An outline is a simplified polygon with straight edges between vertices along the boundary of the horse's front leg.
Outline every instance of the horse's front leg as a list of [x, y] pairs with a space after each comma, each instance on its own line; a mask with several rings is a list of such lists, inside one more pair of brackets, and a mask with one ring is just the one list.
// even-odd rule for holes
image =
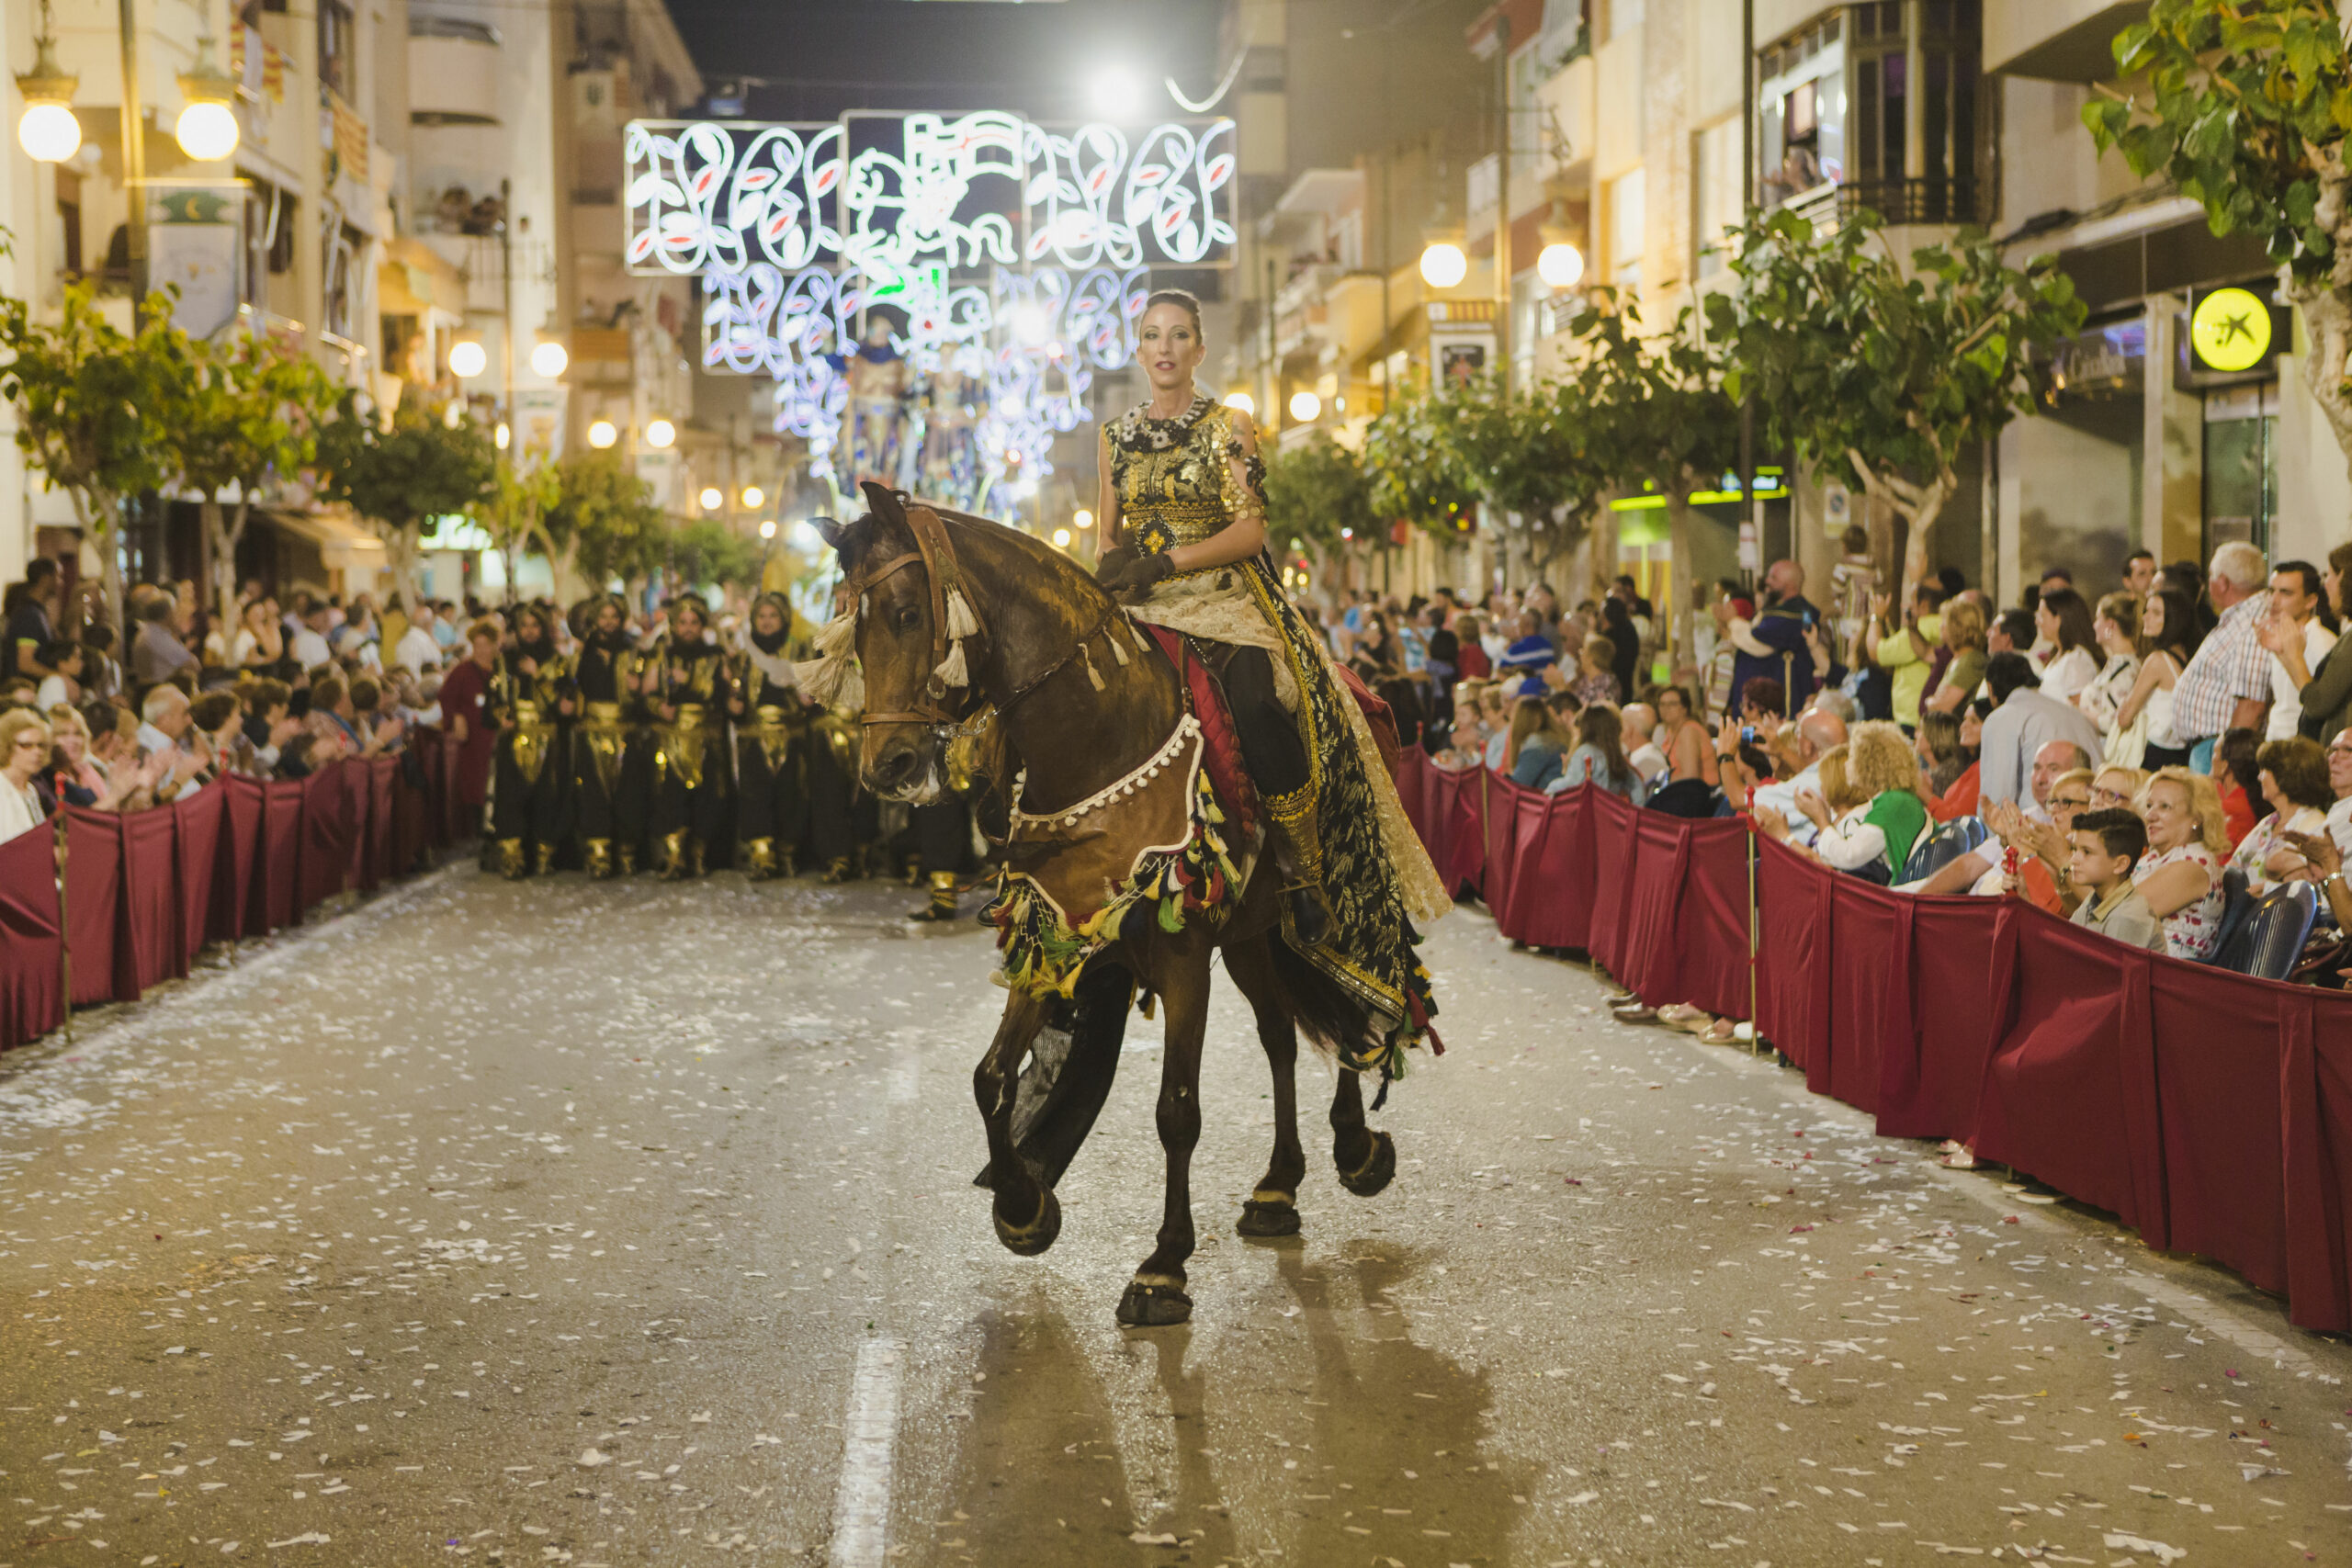
[[1045, 1002], [1016, 991], [1010, 993], [997, 1033], [974, 1073], [974, 1094], [984, 1122], [989, 1152], [993, 1195], [992, 1218], [999, 1239], [1010, 1250], [1024, 1257], [1046, 1251], [1057, 1235], [1060, 1223], [1058, 1204], [1051, 1190], [1015, 1148], [1012, 1129], [1020, 1066], [1046, 1017]]
[[1396, 1145], [1388, 1134], [1367, 1128], [1360, 1087], [1361, 1074], [1343, 1066], [1339, 1071], [1337, 1088], [1329, 1117], [1334, 1132], [1334, 1159], [1341, 1185], [1356, 1196], [1372, 1197], [1385, 1189], [1394, 1178], [1396, 1168]]
[[1160, 966], [1166, 1016], [1162, 1085], [1155, 1115], [1167, 1162], [1164, 1217], [1154, 1252], [1143, 1262], [1119, 1303], [1118, 1322], [1128, 1326], [1159, 1326], [1185, 1322], [1191, 1314], [1192, 1300], [1185, 1292], [1185, 1263], [1194, 1250], [1196, 1236], [1190, 1203], [1188, 1167], [1200, 1133], [1199, 1079], [1208, 1000], [1210, 944], [1205, 932], [1189, 932]]
[[1295, 1197], [1306, 1166], [1297, 1130], [1296, 1077], [1297, 1032], [1295, 1023], [1283, 1009], [1267, 944], [1273, 937], [1230, 943], [1223, 949], [1226, 972], [1253, 1007], [1260, 1040], [1270, 1064], [1275, 1130], [1274, 1146], [1268, 1168], [1247, 1201], [1236, 1230], [1249, 1238], [1295, 1235], [1301, 1228]]

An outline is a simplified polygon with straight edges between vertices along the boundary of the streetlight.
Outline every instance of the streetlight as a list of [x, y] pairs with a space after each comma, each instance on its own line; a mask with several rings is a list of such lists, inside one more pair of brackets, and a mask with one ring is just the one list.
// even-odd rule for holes
[[599, 450], [610, 448], [617, 442], [617, 432], [614, 423], [608, 419], [599, 418], [591, 423], [587, 431], [587, 438], [591, 446]]
[[1227, 395], [1223, 400], [1225, 406], [1241, 412], [1245, 417], [1254, 417], [1256, 411], [1254, 398], [1247, 390], [1237, 390]]
[[1436, 240], [1427, 244], [1419, 261], [1419, 271], [1424, 282], [1433, 288], [1447, 289], [1460, 285], [1467, 276], [1468, 257], [1463, 247], [1450, 240]]
[[742, 508], [747, 511], [755, 510], [761, 507], [764, 500], [764, 493], [758, 486], [745, 486], [741, 492], [741, 499]]
[[452, 344], [448, 357], [449, 368], [454, 375], [464, 379], [478, 378], [485, 372], [488, 364], [485, 347], [479, 340], [464, 339]]
[[1107, 119], [1120, 119], [1133, 117], [1144, 107], [1141, 102], [1143, 88], [1134, 73], [1120, 65], [1106, 65], [1096, 73], [1090, 87], [1089, 97], [1095, 113]]
[[1067, 549], [1070, 545], [1073, 536], [1070, 528], [1057, 528], [1052, 535], [1053, 544], [1058, 548]]
[[529, 361], [532, 370], [540, 377], [549, 380], [560, 378], [568, 368], [569, 359], [568, 351], [561, 342], [552, 338], [542, 338], [533, 347]]
[[758, 532], [763, 540], [774, 540], [777, 532], [777, 525], [774, 519], [764, 519], [760, 523]]
[[720, 509], [724, 503], [724, 493], [716, 487], [705, 487], [699, 493], [698, 499], [701, 506], [706, 512], [715, 512]]
[[1544, 243], [1537, 259], [1536, 268], [1540, 280], [1555, 290], [1573, 288], [1581, 279], [1585, 271], [1585, 259], [1581, 251], [1564, 231], [1547, 228], [1544, 234]]
[[1091, 529], [1095, 523], [1094, 515], [1091, 510], [1080, 508], [1075, 510], [1072, 514], [1071, 525], [1074, 529], [1080, 532]]
[[241, 131], [233, 108], [238, 85], [220, 71], [213, 58], [214, 41], [209, 32], [198, 39], [196, 65], [191, 72], [180, 73], [177, 81], [187, 103], [175, 122], [175, 136], [183, 152], [193, 161], [210, 162], [227, 159], [236, 151]]
[[675, 440], [675, 427], [670, 420], [657, 417], [648, 423], [644, 432], [644, 438], [648, 446], [659, 449], [668, 448]]
[[1298, 423], [1310, 423], [1318, 419], [1322, 411], [1322, 400], [1317, 393], [1310, 389], [1301, 389], [1290, 398], [1287, 407], [1292, 420]]
[[62, 71], [55, 58], [49, 0], [42, 0], [40, 32], [35, 41], [36, 56], [31, 71], [15, 77], [26, 107], [18, 127], [18, 141], [26, 154], [37, 162], [60, 163], [73, 156], [81, 144], [81, 129], [70, 106], [79, 77]]
[[496, 449], [503, 452], [509, 449], [512, 438], [511, 428], [508, 423], [503, 420], [496, 423], [494, 434], [494, 443]]

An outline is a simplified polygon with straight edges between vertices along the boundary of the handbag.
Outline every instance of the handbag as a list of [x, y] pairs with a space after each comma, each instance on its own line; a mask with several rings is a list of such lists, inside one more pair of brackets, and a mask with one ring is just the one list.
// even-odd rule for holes
[[2130, 725], [2109, 731], [2103, 741], [2103, 767], [2139, 768], [2143, 759], [2147, 742], [2148, 722], [2148, 705], [2143, 704]]

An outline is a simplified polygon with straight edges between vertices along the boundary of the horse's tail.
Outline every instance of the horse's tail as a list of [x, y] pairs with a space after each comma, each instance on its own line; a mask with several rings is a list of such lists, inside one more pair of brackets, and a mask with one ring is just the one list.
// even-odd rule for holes
[[1337, 1055], [1342, 1062], [1374, 1060], [1384, 1050], [1384, 1032], [1377, 1019], [1364, 1002], [1294, 948], [1276, 930], [1266, 933], [1272, 968], [1279, 987], [1281, 1003], [1300, 1032], [1318, 1050]]

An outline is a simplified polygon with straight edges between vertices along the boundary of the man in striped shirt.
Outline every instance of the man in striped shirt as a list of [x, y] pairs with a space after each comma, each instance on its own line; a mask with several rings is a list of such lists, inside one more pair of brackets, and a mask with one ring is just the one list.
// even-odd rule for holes
[[2215, 741], [2229, 729], [2245, 727], [2261, 734], [2271, 693], [2270, 655], [2258, 637], [2258, 623], [2267, 606], [2267, 565], [2263, 553], [2245, 541], [2231, 541], [2215, 549], [2209, 570], [2208, 593], [2221, 618], [2177, 679], [2174, 700], [2174, 731], [2192, 746], [2191, 767], [2199, 773], [2210, 773]]

